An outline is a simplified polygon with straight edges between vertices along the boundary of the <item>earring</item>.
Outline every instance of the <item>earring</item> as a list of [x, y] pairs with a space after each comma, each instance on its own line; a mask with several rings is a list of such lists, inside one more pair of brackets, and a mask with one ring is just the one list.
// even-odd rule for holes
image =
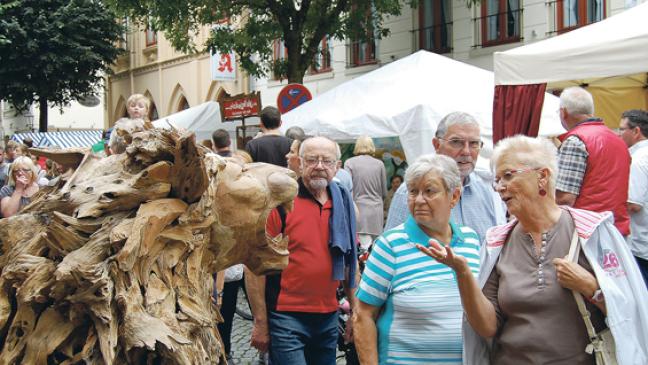
[[544, 188], [540, 187], [539, 191], [539, 195], [543, 197], [546, 196], [547, 192]]

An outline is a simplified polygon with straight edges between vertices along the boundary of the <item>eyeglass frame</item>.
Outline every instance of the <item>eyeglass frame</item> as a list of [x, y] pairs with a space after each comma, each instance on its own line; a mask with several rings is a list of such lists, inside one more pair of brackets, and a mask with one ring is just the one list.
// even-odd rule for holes
[[338, 159], [328, 160], [324, 159], [320, 156], [316, 157], [310, 157], [300, 156], [305, 165], [311, 167], [316, 167], [321, 163], [322, 166], [326, 168], [334, 168], [337, 164]]
[[33, 173], [33, 170], [30, 168], [19, 168], [17, 169], [13, 169], [12, 172], [15, 173], [21, 172], [26, 173]]
[[508, 185], [516, 174], [533, 171], [538, 171], [542, 169], [542, 167], [537, 167], [533, 168], [531, 167], [527, 167], [529, 168], [514, 169], [510, 169], [504, 170], [504, 175], [509, 174], [510, 174], [510, 177], [504, 180], [502, 175], [498, 178], [496, 175], [492, 181], [492, 185], [495, 190], [499, 187], [501, 183]]
[[[452, 138], [448, 139], [439, 137], [437, 137], [437, 139], [442, 140], [449, 143], [448, 144], [454, 149], [458, 149], [456, 150], [463, 149], [468, 143], [468, 148], [472, 150], [478, 150], [482, 148], [483, 148], [483, 144], [484, 144], [482, 140], [470, 140], [458, 138]], [[461, 146], [456, 145], [458, 146], [453, 145], [453, 143], [457, 143], [460, 141], [462, 142]], [[474, 146], [470, 145], [473, 143], [479, 143], [479, 146]]]

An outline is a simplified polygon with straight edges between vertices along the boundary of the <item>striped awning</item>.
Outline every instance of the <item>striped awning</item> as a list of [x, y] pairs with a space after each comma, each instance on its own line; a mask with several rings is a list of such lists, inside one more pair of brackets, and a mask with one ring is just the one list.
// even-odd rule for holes
[[22, 144], [24, 138], [29, 137], [32, 139], [34, 147], [50, 147], [57, 146], [62, 148], [75, 147], [90, 147], [101, 140], [102, 130], [81, 130], [77, 131], [64, 131], [40, 133], [21, 133], [12, 135], [12, 139]]
[[40, 147], [41, 140], [44, 141], [43, 134], [38, 132], [28, 132], [24, 133], [21, 133], [15, 134], [10, 138], [13, 140], [21, 144], [22, 144], [24, 139], [28, 137], [32, 139], [34, 148], [35, 147]]

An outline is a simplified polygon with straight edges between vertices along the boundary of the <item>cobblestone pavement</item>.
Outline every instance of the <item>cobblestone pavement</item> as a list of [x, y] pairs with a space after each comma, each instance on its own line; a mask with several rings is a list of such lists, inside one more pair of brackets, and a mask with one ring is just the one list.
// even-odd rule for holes
[[[258, 351], [250, 346], [250, 338], [252, 327], [252, 321], [242, 319], [239, 315], [235, 314], [232, 332], [231, 347], [232, 357], [235, 365], [262, 365], [258, 361], [259, 358]], [[345, 365], [347, 362], [340, 358], [335, 365]], [[239, 294], [239, 300], [244, 300], [244, 298]], [[338, 353], [338, 359], [340, 354], [342, 353]]]

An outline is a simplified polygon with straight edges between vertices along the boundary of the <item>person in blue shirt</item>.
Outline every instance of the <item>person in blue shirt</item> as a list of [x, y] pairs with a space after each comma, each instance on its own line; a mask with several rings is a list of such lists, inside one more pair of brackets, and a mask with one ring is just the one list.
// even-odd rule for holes
[[450, 268], [428, 258], [417, 246], [427, 247], [432, 243], [448, 245], [459, 255], [464, 257], [473, 275], [477, 276], [480, 267], [478, 235], [470, 228], [456, 224], [451, 218], [451, 210], [459, 201], [462, 191], [459, 170], [454, 160], [444, 155], [423, 155], [406, 170], [405, 180], [408, 187], [407, 202], [410, 213], [406, 222], [382, 234], [375, 242], [356, 293], [357, 302], [354, 324], [354, 337], [361, 363], [370, 365], [383, 364], [462, 364], [462, 336], [461, 331], [463, 310], [456, 278]]
[[[461, 112], [454, 112], [447, 115], [440, 121], [432, 142], [437, 154], [448, 156], [455, 160], [460, 172], [463, 192], [460, 199], [451, 212], [452, 221], [457, 224], [470, 227], [477, 232], [480, 242], [484, 241], [487, 228], [506, 223], [505, 207], [491, 186], [480, 178], [474, 171], [483, 143], [480, 136], [480, 126], [474, 117], [467, 113]], [[407, 184], [402, 184], [393, 196], [384, 230], [386, 231], [405, 222], [409, 213], [407, 206]]]

